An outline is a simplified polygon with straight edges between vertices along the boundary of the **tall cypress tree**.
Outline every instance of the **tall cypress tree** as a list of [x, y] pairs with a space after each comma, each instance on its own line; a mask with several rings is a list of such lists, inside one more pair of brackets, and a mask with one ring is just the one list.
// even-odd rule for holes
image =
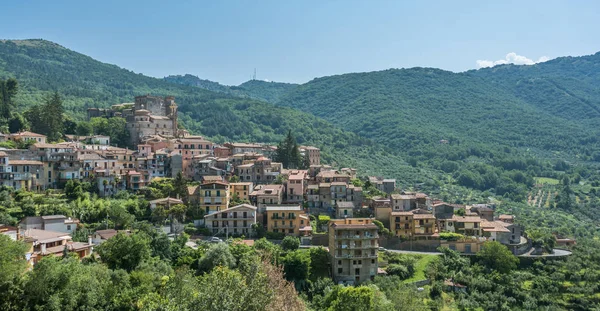
[[10, 78], [6, 80], [0, 80], [0, 115], [4, 120], [8, 120], [11, 115], [11, 111], [14, 107], [14, 97], [17, 93], [18, 89], [18, 82], [14, 78]]

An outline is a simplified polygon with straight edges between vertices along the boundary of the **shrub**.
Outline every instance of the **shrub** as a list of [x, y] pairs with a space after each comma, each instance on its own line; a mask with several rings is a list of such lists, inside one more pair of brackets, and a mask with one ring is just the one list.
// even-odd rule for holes
[[300, 245], [300, 240], [296, 237], [290, 236], [286, 236], [283, 240], [281, 246], [283, 250], [288, 251], [294, 251], [298, 249]]

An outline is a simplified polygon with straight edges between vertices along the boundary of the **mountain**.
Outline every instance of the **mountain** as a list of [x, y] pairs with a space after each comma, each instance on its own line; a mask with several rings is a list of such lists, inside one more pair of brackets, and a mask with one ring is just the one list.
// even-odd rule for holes
[[600, 104], [600, 91], [598, 87], [599, 59], [597, 55], [585, 57], [559, 59], [531, 66], [519, 66], [509, 65], [461, 73], [457, 73], [428, 68], [394, 69], [375, 72], [346, 74], [315, 79], [296, 88], [281, 98], [277, 105], [292, 107], [325, 119], [345, 129], [397, 149], [407, 151], [438, 143], [441, 139], [465, 143], [503, 146], [534, 150], [538, 152], [561, 152], [589, 159], [592, 153], [599, 150], [598, 132]]
[[[321, 147], [323, 159], [329, 163], [359, 168], [363, 173], [402, 177], [407, 181], [425, 181], [434, 172], [422, 173], [409, 166], [397, 155], [388, 151], [369, 140], [352, 133], [338, 129], [322, 119], [290, 108], [277, 106], [247, 97], [242, 98], [221, 92], [215, 92], [196, 87], [170, 83], [164, 80], [145, 76], [110, 64], [103, 63], [49, 41], [41, 40], [0, 40], [0, 79], [14, 77], [20, 82], [20, 89], [16, 101], [21, 111], [43, 100], [44, 96], [57, 90], [64, 98], [65, 109], [71, 117], [77, 120], [83, 120], [89, 107], [107, 107], [114, 104], [133, 101], [134, 96], [148, 94], [164, 96], [175, 96], [179, 109], [181, 123], [193, 133], [203, 135], [218, 142], [235, 141], [277, 143], [290, 129], [302, 144], [310, 144]], [[243, 85], [249, 89], [258, 90], [267, 82], [256, 83], [249, 82]]]
[[227, 86], [209, 80], [201, 79], [199, 77], [188, 74], [184, 75], [173, 75], [165, 77], [164, 80], [171, 83], [193, 86], [208, 90], [232, 95], [240, 97], [246, 97], [261, 100], [272, 103], [277, 102], [283, 95], [297, 87], [297, 84], [264, 81], [260, 80], [251, 80], [241, 84], [238, 86]]

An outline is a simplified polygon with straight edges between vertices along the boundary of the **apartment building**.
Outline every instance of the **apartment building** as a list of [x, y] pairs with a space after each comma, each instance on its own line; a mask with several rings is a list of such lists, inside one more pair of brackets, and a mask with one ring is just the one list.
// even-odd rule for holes
[[331, 263], [334, 281], [341, 284], [357, 284], [373, 279], [377, 273], [378, 265], [378, 227], [372, 223], [373, 219], [365, 218], [349, 218], [345, 219], [334, 219], [329, 222], [329, 249], [332, 259]]
[[231, 196], [236, 195], [238, 199], [242, 200], [246, 200], [250, 201], [250, 195], [253, 191], [254, 190], [253, 183], [249, 182], [239, 182], [235, 183], [230, 183], [229, 186], [230, 190], [230, 194]]
[[206, 214], [210, 214], [225, 210], [228, 208], [230, 198], [229, 185], [228, 183], [220, 181], [213, 181], [211, 182], [203, 183], [196, 188], [194, 196], [195, 196], [200, 208], [204, 210]]
[[265, 207], [267, 219], [267, 229], [269, 232], [280, 233], [284, 233], [288, 235], [300, 236], [301, 230], [310, 225], [307, 215], [300, 205], [268, 205]]
[[264, 208], [268, 205], [278, 205], [282, 204], [283, 198], [283, 194], [284, 190], [283, 185], [271, 184], [267, 185], [259, 185], [255, 186], [253, 192], [250, 193], [250, 199], [251, 203], [259, 208], [259, 213], [264, 213]]
[[249, 237], [252, 233], [251, 228], [257, 221], [257, 207], [247, 204], [242, 204], [204, 216], [206, 226], [212, 233], [214, 235], [220, 234], [225, 235], [243, 235]]
[[304, 170], [289, 170], [288, 173], [288, 177], [286, 183], [285, 181], [286, 187], [286, 202], [291, 203], [298, 203], [304, 201], [304, 197], [306, 182], [306, 176], [307, 172]]

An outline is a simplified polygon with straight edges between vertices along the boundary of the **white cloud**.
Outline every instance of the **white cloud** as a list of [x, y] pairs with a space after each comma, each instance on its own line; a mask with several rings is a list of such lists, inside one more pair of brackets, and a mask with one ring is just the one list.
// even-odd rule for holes
[[476, 61], [478, 68], [492, 67], [498, 65], [504, 64], [527, 65], [532, 65], [538, 63], [544, 62], [550, 60], [550, 58], [546, 56], [542, 56], [536, 61], [533, 60], [521, 55], [511, 52], [506, 55], [504, 59], [494, 61], [488, 60], [478, 60]]

